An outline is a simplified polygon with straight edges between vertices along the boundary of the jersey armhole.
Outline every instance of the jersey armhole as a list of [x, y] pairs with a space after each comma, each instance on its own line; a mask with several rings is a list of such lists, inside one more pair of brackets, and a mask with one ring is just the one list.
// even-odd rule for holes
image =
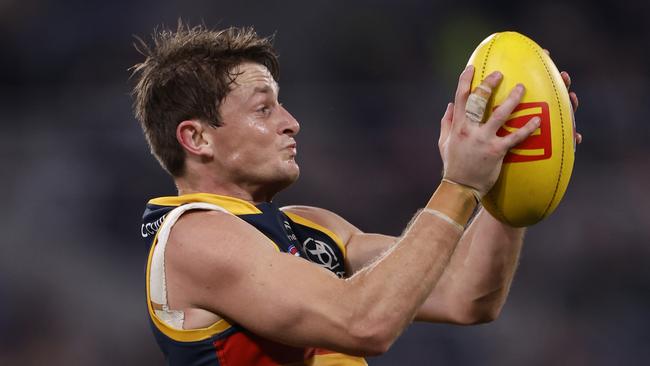
[[283, 213], [287, 215], [290, 219], [296, 223], [319, 231], [325, 234], [331, 238], [336, 244], [339, 248], [343, 254], [343, 258], [347, 258], [347, 250], [341, 239], [334, 232], [329, 229], [310, 220], [291, 212], [286, 211], [282, 210]]

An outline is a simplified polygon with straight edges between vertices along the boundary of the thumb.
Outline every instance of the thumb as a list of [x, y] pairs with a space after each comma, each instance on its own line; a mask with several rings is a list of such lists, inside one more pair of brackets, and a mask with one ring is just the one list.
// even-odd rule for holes
[[451, 129], [453, 118], [453, 113], [454, 103], [448, 103], [447, 107], [443, 116], [441, 120], [441, 129], [440, 133], [439, 144], [445, 143], [443, 142], [446, 141], [448, 136]]

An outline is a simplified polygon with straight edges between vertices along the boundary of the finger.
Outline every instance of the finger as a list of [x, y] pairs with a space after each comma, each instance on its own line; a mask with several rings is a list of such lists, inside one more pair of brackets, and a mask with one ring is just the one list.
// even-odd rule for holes
[[576, 93], [574, 92], [570, 92], [569, 95], [573, 109], [574, 112], [576, 112], [578, 108], [579, 104], [579, 101]]
[[[463, 116], [465, 111], [464, 110], [468, 98], [471, 85], [471, 81], [474, 73], [474, 69], [473, 65], [468, 65], [464, 71], [460, 74], [459, 81], [455, 96], [453, 115], [458, 116]], [[454, 124], [452, 128], [457, 128], [459, 124]]]
[[502, 79], [502, 75], [498, 70], [488, 75], [472, 92], [469, 96], [465, 109], [465, 114], [470, 121], [477, 123], [482, 123], [488, 101], [492, 93], [494, 88], [496, 88]]
[[503, 103], [493, 111], [490, 117], [485, 124], [486, 131], [490, 134], [495, 134], [497, 130], [501, 127], [521, 100], [524, 94], [525, 90], [524, 86], [521, 84], [517, 84], [511, 91], [510, 93]]
[[454, 103], [448, 103], [444, 114], [441, 120], [441, 130], [439, 140], [439, 145], [445, 142], [448, 136], [451, 129], [453, 118], [453, 113]]
[[549, 50], [544, 48], [543, 50], [545, 54], [546, 52], [547, 56], [550, 56], [550, 51]]
[[498, 86], [502, 79], [502, 73], [498, 71], [495, 71], [491, 73], [479, 84], [484, 87], [488, 87], [491, 91]]
[[576, 144], [581, 144], [583, 139], [582, 135], [581, 134], [576, 132], [575, 135]]
[[538, 116], [533, 117], [527, 124], [513, 132], [507, 135], [502, 138], [503, 143], [510, 149], [514, 147], [523, 141], [529, 136], [537, 129], [539, 128], [541, 120]]
[[567, 89], [567, 90], [570, 88], [571, 84], [571, 78], [569, 74], [565, 71], [562, 71], [560, 74], [562, 78]]

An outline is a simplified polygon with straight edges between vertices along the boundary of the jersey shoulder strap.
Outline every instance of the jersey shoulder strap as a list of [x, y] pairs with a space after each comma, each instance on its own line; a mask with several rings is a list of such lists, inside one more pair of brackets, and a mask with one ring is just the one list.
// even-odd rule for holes
[[[222, 207], [215, 204], [209, 203], [195, 202], [181, 205], [171, 210], [165, 217], [156, 234], [151, 250], [147, 273], [147, 291], [148, 305], [151, 317], [155, 323], [163, 323], [155, 325], [162, 325], [176, 329], [183, 329], [184, 313], [178, 310], [172, 310], [168, 307], [165, 268], [165, 251], [171, 230], [181, 216], [188, 211], [193, 210], [210, 210], [223, 212], [228, 214], [232, 214]], [[220, 326], [225, 326], [228, 324], [224, 321]]]

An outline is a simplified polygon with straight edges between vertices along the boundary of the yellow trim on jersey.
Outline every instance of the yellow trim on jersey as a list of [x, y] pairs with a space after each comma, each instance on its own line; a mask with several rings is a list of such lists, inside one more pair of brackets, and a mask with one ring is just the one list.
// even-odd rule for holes
[[[268, 241], [273, 245], [276, 250], [276, 251], [281, 252], [282, 252], [282, 251], [279, 246], [279, 245], [269, 238], [267, 236]], [[259, 231], [258, 229], [254, 227], [255, 229]]]
[[206, 193], [194, 193], [177, 196], [171, 196], [155, 198], [150, 200], [149, 203], [161, 206], [179, 206], [183, 204], [197, 202], [214, 204], [220, 206], [235, 215], [252, 214], [258, 214], [262, 212], [251, 203], [243, 200], [232, 197]]
[[291, 220], [298, 224], [312, 228], [322, 232], [330, 237], [337, 245], [340, 249], [345, 259], [347, 257], [346, 248], [341, 240], [335, 233], [328, 229], [320, 225], [315, 223], [312, 221], [290, 212], [283, 211]]
[[284, 366], [300, 366], [304, 365], [313, 366], [369, 366], [364, 358], [338, 353], [328, 353], [330, 354], [317, 355], [303, 362], [289, 364]]
[[[234, 215], [255, 214], [259, 214], [263, 212], [252, 204], [246, 201], [232, 197], [206, 193], [195, 193], [178, 196], [168, 196], [151, 199], [148, 203], [163, 206], [172, 206], [176, 207], [188, 203], [208, 203], [218, 205]], [[277, 251], [282, 251], [276, 243], [269, 239]]]
[[148, 257], [146, 273], [146, 290], [147, 306], [149, 315], [157, 329], [167, 336], [176, 341], [185, 342], [199, 341], [210, 338], [212, 336], [225, 331], [232, 326], [226, 321], [222, 319], [210, 326], [205, 328], [187, 330], [174, 328], [161, 321], [155, 313], [150, 296], [150, 276], [151, 262], [158, 238], [156, 233]]

